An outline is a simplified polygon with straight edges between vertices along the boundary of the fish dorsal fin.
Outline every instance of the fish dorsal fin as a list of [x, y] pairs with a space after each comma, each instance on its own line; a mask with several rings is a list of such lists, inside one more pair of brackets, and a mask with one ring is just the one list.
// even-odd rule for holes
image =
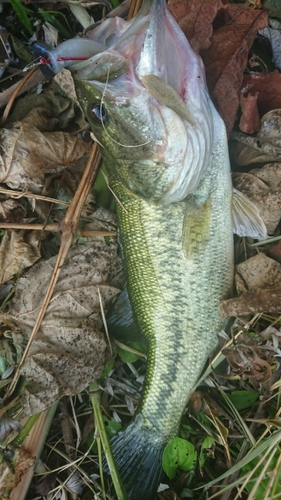
[[268, 238], [266, 227], [260, 215], [258, 208], [243, 194], [239, 191], [233, 187], [232, 204], [232, 210], [233, 232], [240, 236], [244, 236], [251, 237], [257, 239], [263, 239]]
[[185, 103], [175, 90], [168, 84], [163, 81], [162, 79], [155, 75], [151, 74], [147, 75], [139, 76], [144, 86], [149, 92], [159, 103], [164, 105], [174, 111], [185, 120], [193, 126], [197, 128], [194, 120]]

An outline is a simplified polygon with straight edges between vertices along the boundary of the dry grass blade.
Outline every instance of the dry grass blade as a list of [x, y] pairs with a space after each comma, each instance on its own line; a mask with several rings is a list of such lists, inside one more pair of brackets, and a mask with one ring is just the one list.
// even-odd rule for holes
[[281, 387], [281, 380], [279, 380], [273, 384], [270, 389], [271, 391], [275, 391], [274, 390]]
[[[249, 495], [248, 500], [255, 500], [255, 496], [254, 496], [257, 491], [261, 481], [265, 475], [266, 472], [277, 450], [277, 448], [274, 448], [269, 456], [257, 478], [255, 478], [255, 483]], [[264, 460], [263, 456], [258, 463], [252, 470], [245, 480], [241, 487], [239, 489], [236, 496], [235, 496], [234, 500], [238, 500], [239, 499], [241, 494], [245, 488], [250, 479], [258, 469], [258, 468], [262, 463]]]
[[143, 2], [141, 1], [143, 0], [132, 0], [130, 6], [128, 16], [128, 20], [130, 20], [137, 14], [140, 9]]
[[139, 351], [119, 341], [115, 339], [114, 341], [117, 346], [128, 352], [135, 354], [140, 357], [147, 359], [147, 355], [142, 352]]
[[198, 387], [213, 371], [225, 358], [226, 357], [222, 354], [222, 350], [227, 348], [237, 341], [241, 334], [242, 335], [244, 331], [248, 331], [256, 322], [261, 317], [261, 313], [257, 313], [245, 326], [244, 324], [243, 330], [238, 331], [234, 336], [234, 337], [230, 339], [211, 361], [210, 363], [200, 378], [197, 382], [196, 387]]
[[66, 206], [70, 206], [70, 202], [68, 202], [61, 200], [56, 199], [26, 191], [18, 191], [10, 189], [7, 189], [0, 187], [0, 193], [5, 194], [9, 196], [14, 199], [19, 199], [24, 197], [31, 198], [35, 200], [39, 200], [46, 201], [52, 203]]
[[241, 416], [239, 412], [231, 401], [228, 397], [226, 393], [222, 390], [218, 384], [216, 384], [217, 387], [222, 397], [225, 401], [226, 403], [229, 407], [234, 417], [234, 418], [239, 425], [240, 427], [243, 431], [249, 442], [253, 445], [257, 442], [256, 441], [250, 430]]
[[[281, 453], [279, 456], [275, 467], [271, 474], [266, 491], [265, 492], [265, 496], [264, 500], [269, 500], [280, 497], [280, 490], [278, 485], [278, 481], [281, 475]], [[277, 493], [277, 495], [274, 494]]]
[[[217, 478], [207, 483], [204, 487], [208, 488], [215, 484], [219, 482], [223, 479], [229, 477], [233, 473], [237, 471], [241, 470], [242, 467], [246, 465], [259, 456], [264, 453], [263, 458], [262, 456], [261, 463], [263, 459], [264, 461], [264, 456], [271, 452], [275, 448], [273, 447], [279, 446], [281, 439], [281, 431], [278, 430], [271, 435], [267, 438], [259, 441], [247, 454], [243, 459], [238, 462], [226, 472]], [[210, 497], [210, 500], [217, 497], [219, 495], [215, 494]], [[240, 481], [244, 478], [240, 478]]]

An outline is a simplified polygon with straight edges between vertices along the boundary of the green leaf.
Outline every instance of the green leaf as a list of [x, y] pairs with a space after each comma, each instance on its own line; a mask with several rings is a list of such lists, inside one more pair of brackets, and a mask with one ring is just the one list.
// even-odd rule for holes
[[[103, 416], [103, 418], [105, 425], [106, 431], [109, 438], [110, 438], [116, 434], [121, 428], [121, 424], [117, 422], [113, 419], [109, 419], [105, 416]], [[96, 429], [92, 429], [89, 433], [87, 439], [87, 445], [89, 448], [91, 447], [92, 452], [96, 454], [97, 454], [97, 445], [96, 441], [95, 436]]]
[[113, 359], [109, 364], [104, 370], [100, 376], [99, 379], [101, 379], [105, 378], [112, 369], [114, 365], [115, 360]]
[[273, 17], [279, 19], [277, 20], [281, 20], [281, 7], [280, 0], [263, 0], [263, 6], [269, 9], [269, 17], [271, 18]]
[[164, 470], [170, 479], [174, 478], [176, 473], [177, 469], [188, 471], [195, 468], [197, 457], [197, 453], [192, 443], [186, 440], [177, 437], [168, 443], [164, 450], [162, 460], [162, 466]]
[[[117, 347], [117, 351], [119, 355], [123, 362], [128, 363], [133, 363], [142, 357], [141, 354], [146, 352], [146, 346], [140, 342], [127, 342], [126, 345], [124, 343], [124, 348], [119, 346], [122, 343], [116, 342]], [[139, 352], [140, 354], [137, 353]]]
[[204, 440], [201, 446], [199, 457], [199, 466], [201, 470], [205, 464], [206, 460], [207, 457], [210, 456], [213, 458], [213, 453], [211, 450], [213, 446], [215, 443], [215, 439], [209, 436], [207, 436]]
[[[69, 25], [66, 18], [61, 12], [51, 11], [43, 11], [45, 10], [39, 8], [38, 10], [42, 16], [45, 22], [47, 22], [51, 24], [60, 34], [62, 36], [68, 39], [69, 38], [73, 37], [75, 34]], [[57, 18], [59, 16], [64, 20], [68, 27], [66, 29], [63, 25]]]
[[28, 49], [24, 43], [16, 37], [11, 34], [9, 36], [11, 40], [13, 50], [18, 58], [20, 59], [21, 63], [27, 64], [32, 62], [33, 61], [33, 57]]
[[5, 358], [1, 356], [0, 357], [0, 375], [1, 377], [6, 370], [8, 365], [8, 364]]
[[[280, 463], [279, 466], [279, 471], [276, 469], [279, 453], [275, 453], [270, 462], [266, 471], [262, 473], [263, 478], [259, 477], [262, 472], [263, 467], [264, 463], [258, 466], [254, 472], [251, 478], [245, 486], [249, 494], [259, 480], [259, 483], [254, 496], [255, 500], [264, 500], [266, 491], [268, 487], [269, 482], [273, 474], [277, 475], [278, 479], [278, 489], [277, 491], [281, 492], [281, 486]], [[241, 470], [241, 475], [252, 472], [255, 467], [257, 466], [260, 461], [260, 457], [255, 457], [251, 462], [244, 466]]]
[[121, 428], [122, 427], [120, 423], [116, 422], [112, 417], [112, 419], [108, 419], [106, 416], [103, 417], [105, 422], [107, 433], [110, 438], [118, 432]]
[[10, 2], [17, 16], [20, 21], [25, 27], [31, 35], [33, 34], [33, 30], [27, 14], [30, 12], [22, 3], [21, 0], [10, 0]]
[[259, 392], [255, 391], [237, 390], [238, 391], [234, 391], [230, 394], [227, 394], [228, 397], [233, 404], [236, 408], [238, 410], [242, 410], [251, 407], [257, 400], [259, 396]]
[[235, 463], [236, 464], [219, 476], [205, 484], [204, 487], [208, 488], [228, 477], [234, 473], [241, 470], [241, 468], [249, 463], [264, 452], [271, 452], [272, 448], [280, 444], [281, 440], [281, 430], [272, 433], [268, 438], [264, 439], [250, 449], [248, 453], [242, 459]]
[[104, 173], [107, 177], [107, 171], [104, 165], [103, 163], [99, 171], [94, 184], [94, 188], [96, 199], [97, 206], [109, 209], [111, 205], [113, 196], [110, 190], [109, 189], [108, 185], [104, 176]]

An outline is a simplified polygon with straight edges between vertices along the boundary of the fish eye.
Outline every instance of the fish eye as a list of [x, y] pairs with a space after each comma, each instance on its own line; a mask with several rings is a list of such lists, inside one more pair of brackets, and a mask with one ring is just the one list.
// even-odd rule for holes
[[89, 116], [95, 123], [100, 124], [104, 123], [107, 117], [105, 109], [103, 105], [99, 102], [93, 102], [95, 103], [90, 103], [88, 107], [88, 114]]

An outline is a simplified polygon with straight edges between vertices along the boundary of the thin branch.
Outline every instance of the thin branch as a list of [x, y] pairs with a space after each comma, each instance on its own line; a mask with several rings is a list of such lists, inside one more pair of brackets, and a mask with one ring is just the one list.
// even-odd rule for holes
[[15, 100], [18, 96], [20, 92], [20, 91], [24, 86], [26, 83], [33, 75], [38, 69], [37, 67], [34, 67], [25, 75], [19, 84], [18, 84], [10, 97], [3, 114], [1, 123], [2, 127], [4, 125], [6, 121], [12, 106]]

